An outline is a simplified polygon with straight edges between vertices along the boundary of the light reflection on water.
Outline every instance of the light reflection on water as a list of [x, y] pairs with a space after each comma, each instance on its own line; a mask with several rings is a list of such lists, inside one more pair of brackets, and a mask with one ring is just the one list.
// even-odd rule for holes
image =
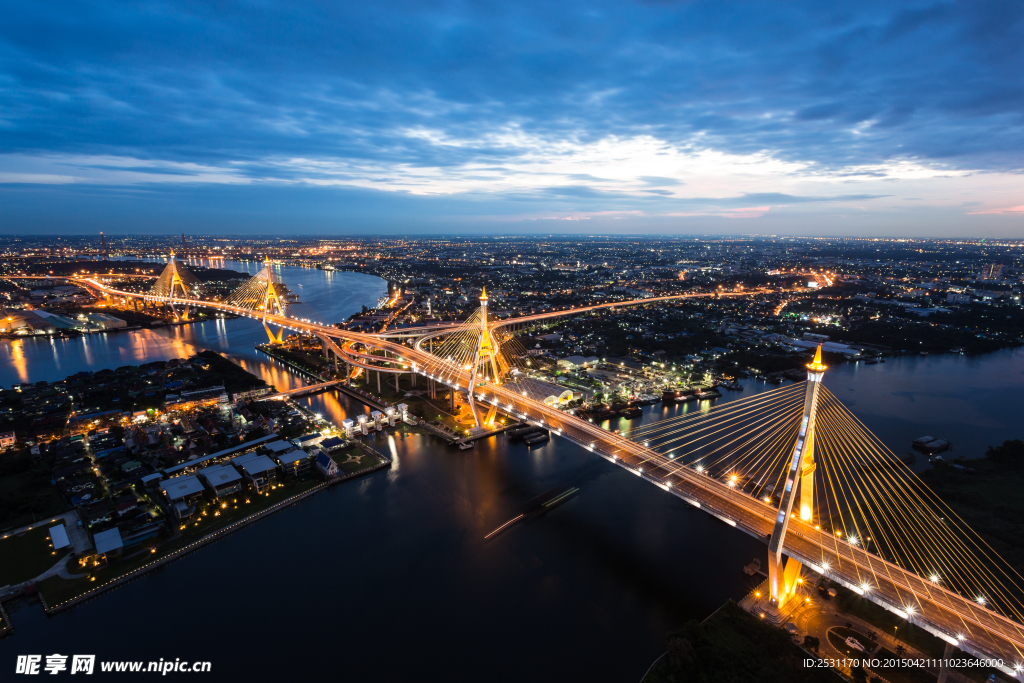
[[[556, 438], [534, 449], [493, 436], [467, 452], [451, 449], [433, 437], [382, 432], [369, 437], [368, 443], [395, 460], [390, 469], [335, 487], [64, 614], [49, 619], [36, 607], [12, 615], [18, 632], [0, 642], [0, 667], [13, 666], [15, 655], [27, 652], [91, 652], [103, 659], [155, 659], [168, 656], [211, 661], [241, 680], [322, 679], [336, 677], [341, 664], [350, 679], [404, 680], [441, 672], [450, 681], [496, 680], [636, 680], [663, 649], [665, 632], [691, 618], [703, 618], [729, 597], [738, 598], [746, 591], [741, 566], [766, 552], [765, 546], [576, 446]], [[897, 453], [926, 432], [953, 440], [956, 453], [977, 454], [986, 444], [1021, 436], [1016, 416], [1024, 383], [1024, 353], [1007, 351], [982, 357], [907, 357], [872, 366], [841, 365], [828, 371], [824, 383]], [[251, 347], [264, 339], [260, 324], [245, 319], [139, 333], [130, 344], [126, 334], [72, 341], [20, 340], [0, 345], [7, 358], [0, 383], [63, 377], [85, 366], [88, 351], [90, 368], [111, 367], [214, 348], [283, 390], [303, 382]], [[523, 511], [528, 500], [573, 486], [581, 493], [543, 517], [526, 520], [491, 540], [483, 536]], [[298, 399], [333, 422], [369, 409], [333, 391]], [[360, 283], [344, 274], [302, 270], [285, 281], [327, 283], [327, 300]], [[709, 404], [647, 407], [639, 420], [608, 423], [613, 430], [708, 408]], [[165, 605], [170, 598], [174, 609], [159, 608], [163, 635], [158, 639], [124, 615], [138, 613], [138, 605]], [[270, 645], [279, 636], [252, 637], [248, 624], [286, 625], [288, 642], [304, 644], [301, 657]], [[720, 404], [775, 387], [751, 380], [743, 392], [726, 392]], [[359, 305], [376, 301], [378, 294], [369, 287]]]
[[[31, 337], [0, 341], [0, 385], [7, 386], [17, 382], [55, 381], [82, 370], [98, 370], [193, 355], [202, 349], [211, 349], [248, 364], [247, 369], [283, 390], [297, 385], [297, 380], [255, 349], [255, 345], [267, 341], [261, 323], [247, 318], [229, 319], [215, 318], [201, 323], [105, 334], [83, 335], [75, 339], [55, 339]], [[276, 265], [284, 282], [315, 294], [308, 301], [325, 321], [340, 321], [361, 310], [362, 305], [372, 305], [387, 292], [387, 283], [379, 278], [359, 273], [323, 271]], [[224, 261], [220, 267], [252, 273], [263, 267], [261, 263]]]

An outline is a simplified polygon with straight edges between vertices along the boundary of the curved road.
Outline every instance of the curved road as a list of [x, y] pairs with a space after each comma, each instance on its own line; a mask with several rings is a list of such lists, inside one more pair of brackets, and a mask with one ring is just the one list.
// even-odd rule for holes
[[[784, 553], [920, 626], [962, 650], [980, 657], [1003, 659], [1005, 673], [1018, 676], [1024, 657], [1024, 627], [977, 603], [805, 523], [791, 518]], [[733, 526], [767, 542], [779, 511], [767, 503], [679, 464], [657, 452], [586, 421], [496, 384], [475, 387], [476, 400], [493, 404], [518, 418], [542, 425]], [[114, 290], [93, 279], [69, 278], [107, 295], [137, 298], [168, 304], [201, 306], [226, 311], [328, 339], [357, 342], [393, 353], [397, 361], [409, 363], [413, 371], [464, 391], [469, 384], [469, 373], [421, 349], [386, 340], [375, 334], [357, 333], [311, 322], [273, 315], [264, 316], [230, 304], [163, 297]], [[679, 295], [593, 305], [503, 320], [493, 325], [497, 327], [615, 307], [640, 305], [685, 298], [753, 295], [764, 291]]]

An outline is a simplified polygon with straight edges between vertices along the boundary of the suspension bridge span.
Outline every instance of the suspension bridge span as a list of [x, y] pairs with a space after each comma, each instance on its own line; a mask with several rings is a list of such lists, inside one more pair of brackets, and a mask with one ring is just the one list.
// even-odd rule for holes
[[[822, 575], [928, 631], [953, 647], [982, 658], [1001, 660], [1003, 672], [1021, 678], [1024, 647], [1021, 577], [926, 490], [922, 483], [891, 454], [820, 383], [826, 370], [819, 356], [808, 366], [808, 381], [767, 396], [726, 404], [686, 423], [660, 425], [635, 434], [612, 432], [539, 398], [527, 355], [517, 352], [512, 326], [606, 309], [704, 296], [745, 296], [756, 292], [682, 295], [601, 304], [489, 322], [483, 296], [480, 310], [458, 327], [427, 332], [410, 346], [388, 339], [388, 334], [359, 333], [292, 316], [269, 269], [264, 280], [269, 284], [222, 302], [204, 301], [167, 294], [126, 292], [112, 289], [93, 278], [70, 278], [104, 295], [150, 300], [178, 306], [202, 306], [260, 320], [276, 342], [285, 328], [317, 336], [334, 353], [354, 365], [376, 371], [415, 373], [469, 395], [479, 424], [484, 407], [544, 427], [732, 526], [769, 544], [769, 582], [773, 604], [784, 605], [797, 594], [796, 585], [804, 575]], [[268, 306], [268, 289], [280, 299]], [[674, 443], [691, 444], [684, 455]], [[712, 434], [720, 435], [701, 445]]]

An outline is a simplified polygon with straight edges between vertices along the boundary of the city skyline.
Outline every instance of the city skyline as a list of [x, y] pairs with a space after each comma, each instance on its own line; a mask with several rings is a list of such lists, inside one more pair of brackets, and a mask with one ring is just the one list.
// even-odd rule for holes
[[144, 4], [133, 8], [75, 5], [58, 15], [30, 5], [15, 7], [0, 34], [0, 84], [6, 105], [0, 113], [0, 230], [5, 234], [168, 233], [215, 234], [565, 234], [780, 235], [1024, 238], [1024, 192], [1020, 187], [1020, 8], [1008, 3], [863, 3], [855, 7], [608, 3], [596, 5], [489, 7], [440, 6], [203, 8]]

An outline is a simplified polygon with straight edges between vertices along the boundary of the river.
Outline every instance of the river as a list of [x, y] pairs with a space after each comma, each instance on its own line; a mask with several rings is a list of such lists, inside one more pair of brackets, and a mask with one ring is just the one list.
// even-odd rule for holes
[[[13, 666], [15, 654], [97, 654], [99, 659], [210, 660], [217, 680], [411, 680], [434, 676], [450, 681], [590, 680], [635, 682], [663, 649], [666, 632], [692, 618], [702, 619], [728, 598], [739, 599], [750, 587], [740, 567], [765, 553], [764, 545], [560, 438], [534, 449], [494, 436], [469, 451], [453, 450], [431, 437], [373, 434], [373, 446], [394, 458], [392, 468], [333, 488], [79, 607], [48, 619], [35, 604], [12, 615], [17, 632], [0, 642], [0, 670]], [[879, 365], [842, 365], [827, 371], [825, 384], [897, 453], [907, 450], [912, 439], [927, 433], [952, 440], [957, 454], [980, 455], [987, 445], [1019, 436], [1015, 411], [1024, 377], [1024, 352], [1006, 351], [981, 357], [941, 356], [895, 358]], [[190, 354], [203, 347], [223, 351], [283, 390], [298, 382], [284, 368], [251, 349], [264, 338], [262, 328], [248, 318], [52, 343], [43, 339], [3, 342], [2, 350], [13, 362], [3, 367], [0, 383], [60, 378], [72, 372]], [[281, 276], [329, 319], [339, 319], [375, 302], [387, 285], [370, 276], [284, 267]], [[580, 494], [546, 515], [514, 526], [488, 541], [483, 536], [520, 513], [527, 502], [546, 491], [578, 486]], [[303, 399], [334, 422], [366, 408], [332, 391]], [[642, 421], [654, 421], [690, 407], [646, 407]], [[773, 387], [748, 380], [745, 391], [726, 393], [723, 402]]]

